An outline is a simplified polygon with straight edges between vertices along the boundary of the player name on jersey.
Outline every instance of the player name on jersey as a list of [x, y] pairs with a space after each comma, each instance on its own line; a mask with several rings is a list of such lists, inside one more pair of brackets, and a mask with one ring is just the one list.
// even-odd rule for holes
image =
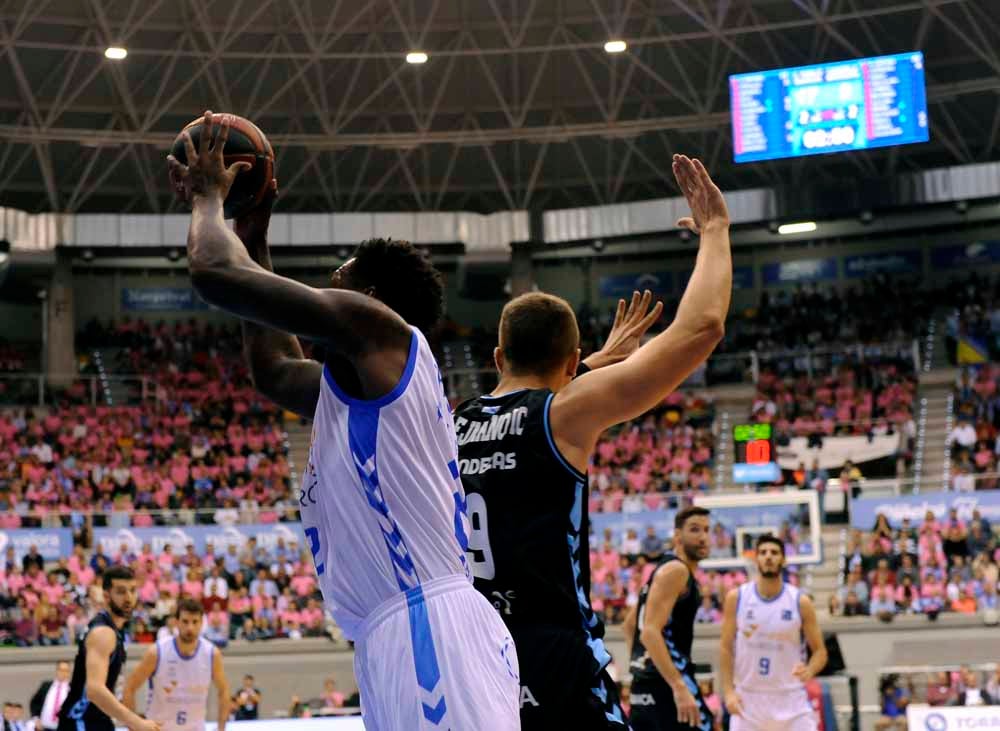
[[455, 423], [459, 446], [472, 442], [482, 442], [502, 440], [509, 435], [522, 436], [524, 431], [524, 422], [528, 412], [527, 407], [518, 407], [508, 412], [502, 413], [495, 413], [489, 420], [479, 421], [472, 421], [460, 416], [456, 417]]

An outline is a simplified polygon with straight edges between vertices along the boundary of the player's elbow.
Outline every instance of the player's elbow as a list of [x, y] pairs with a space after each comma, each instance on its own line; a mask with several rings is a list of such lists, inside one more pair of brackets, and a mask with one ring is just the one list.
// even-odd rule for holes
[[219, 267], [196, 261], [190, 261], [189, 269], [192, 286], [202, 300], [211, 304], [218, 304], [221, 296], [227, 289], [227, 278], [225, 272]]
[[662, 642], [662, 632], [655, 629], [647, 625], [640, 630], [640, 640], [645, 648], [653, 646], [658, 642]]
[[108, 691], [104, 684], [98, 681], [88, 679], [85, 686], [85, 691], [88, 698], [94, 699], [102, 697], [102, 691]]
[[715, 313], [710, 314], [705, 314], [702, 318], [696, 329], [697, 337], [711, 344], [712, 350], [722, 340], [725, 334], [725, 322], [724, 318]]

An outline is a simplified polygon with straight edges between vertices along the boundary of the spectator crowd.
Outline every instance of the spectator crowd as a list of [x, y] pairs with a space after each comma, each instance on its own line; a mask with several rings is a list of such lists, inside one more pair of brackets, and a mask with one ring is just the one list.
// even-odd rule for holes
[[976, 510], [968, 521], [960, 518], [956, 509], [939, 518], [929, 510], [922, 521], [916, 524], [906, 517], [894, 526], [884, 514], [879, 514], [871, 532], [853, 531], [842, 559], [842, 586], [830, 599], [830, 614], [848, 616], [870, 615], [889, 622], [897, 614], [923, 614], [934, 620], [943, 612], [983, 616], [988, 622], [996, 623], [998, 616], [998, 563], [1000, 556], [997, 539], [989, 522]]
[[202, 602], [206, 612], [204, 635], [222, 648], [232, 639], [259, 640], [328, 636], [334, 630], [322, 604], [311, 559], [296, 543], [279, 538], [271, 545], [259, 545], [253, 536], [240, 548], [233, 542], [217, 552], [210, 546], [199, 556], [192, 545], [176, 553], [169, 544], [157, 554], [148, 543], [136, 551], [126, 542], [110, 553], [99, 547], [89, 552], [77, 544], [71, 556], [47, 565], [34, 547], [19, 558], [11, 545], [0, 559], [0, 643], [18, 646], [73, 644], [85, 630], [90, 619], [104, 604], [99, 576], [111, 565], [128, 565], [136, 572], [139, 599], [129, 631], [132, 642], [151, 642], [167, 633], [176, 634], [175, 610], [179, 599], [190, 597]]

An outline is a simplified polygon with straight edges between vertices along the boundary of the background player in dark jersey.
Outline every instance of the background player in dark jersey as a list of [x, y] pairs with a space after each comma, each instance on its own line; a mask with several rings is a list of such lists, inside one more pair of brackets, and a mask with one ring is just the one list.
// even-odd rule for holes
[[695, 269], [670, 327], [621, 361], [576, 377], [579, 363], [579, 334], [574, 313], [565, 300], [539, 292], [520, 296], [504, 307], [495, 358], [501, 381], [493, 393], [463, 404], [454, 414], [469, 518], [468, 553], [477, 588], [493, 602], [515, 637], [522, 687], [522, 728], [621, 728], [624, 722], [610, 679], [603, 670], [611, 658], [602, 644], [603, 628], [590, 607], [586, 506], [586, 469], [598, 438], [606, 428], [639, 416], [658, 404], [711, 353], [721, 337], [730, 299], [732, 272], [726, 203], [700, 162], [675, 155], [674, 173], [690, 204], [692, 216], [677, 223], [702, 234]]
[[681, 510], [675, 518], [674, 551], [665, 555], [641, 591], [636, 607], [627, 617], [623, 628], [631, 659], [631, 721], [634, 731], [658, 731], [680, 727], [712, 731], [713, 716], [701, 696], [695, 677], [691, 651], [695, 615], [701, 602], [700, 593], [694, 575], [698, 563], [710, 554], [709, 510], [695, 506]]
[[159, 723], [144, 719], [124, 706], [116, 697], [114, 691], [117, 680], [126, 660], [123, 634], [136, 604], [136, 583], [132, 569], [122, 566], [114, 566], [105, 571], [101, 578], [107, 608], [98, 613], [90, 623], [87, 632], [79, 644], [68, 695], [61, 708], [59, 716], [59, 731], [115, 731], [114, 718], [134, 731], [160, 731]]

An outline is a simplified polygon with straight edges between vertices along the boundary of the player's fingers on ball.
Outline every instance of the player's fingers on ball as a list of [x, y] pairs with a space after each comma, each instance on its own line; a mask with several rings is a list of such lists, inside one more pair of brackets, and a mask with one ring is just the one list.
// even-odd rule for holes
[[221, 158], [223, 154], [223, 150], [229, 135], [231, 127], [231, 119], [230, 115], [223, 115], [216, 140], [213, 149], [217, 157]]
[[239, 173], [252, 169], [252, 164], [244, 161], [234, 163], [227, 168], [227, 174], [228, 174], [234, 177]]
[[184, 131], [181, 135], [185, 150], [187, 159], [189, 165], [193, 164], [197, 157], [197, 153], [190, 134], [188, 131]]
[[200, 138], [199, 151], [203, 153], [207, 152], [209, 148], [208, 145], [213, 133], [214, 119], [211, 110], [206, 110], [203, 117], [203, 129]]

